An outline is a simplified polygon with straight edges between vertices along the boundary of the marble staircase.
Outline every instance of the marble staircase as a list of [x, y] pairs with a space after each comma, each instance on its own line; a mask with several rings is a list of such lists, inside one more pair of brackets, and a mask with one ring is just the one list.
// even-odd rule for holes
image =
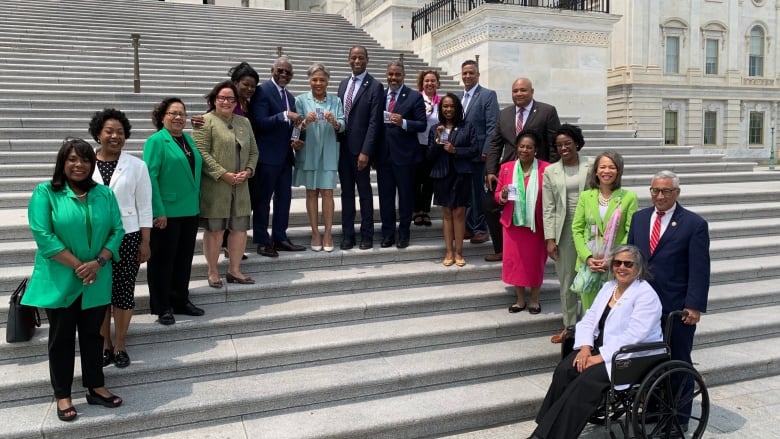
[[[161, 327], [150, 314], [145, 265], [141, 269], [136, 295], [137, 307], [129, 337], [130, 368], [106, 367], [107, 384], [126, 400], [122, 408], [111, 410], [86, 405], [78, 377], [73, 398], [80, 415], [74, 424], [57, 421], [48, 378], [46, 322], [29, 343], [0, 344], [0, 417], [7, 419], [0, 438], [64, 437], [391, 438], [431, 437], [531, 419], [540, 403], [559, 349], [548, 340], [561, 324], [553, 264], [547, 264], [540, 316], [506, 313], [514, 293], [500, 281], [501, 266], [482, 261], [492, 246], [466, 244], [467, 267], [442, 267], [443, 248], [437, 210], [433, 228], [414, 227], [410, 248], [325, 253], [301, 252], [270, 259], [259, 256], [248, 242], [246, 270], [258, 284], [208, 288], [204, 258], [198, 250], [193, 264], [192, 299], [207, 311], [203, 318], [180, 317], [172, 327]], [[360, 44], [370, 48], [369, 71], [382, 81], [385, 63], [398, 57], [341, 17], [332, 15], [175, 4], [150, 0], [101, 0], [99, 9], [89, 0], [27, 0], [4, 5], [0, 25], [0, 340], [4, 340], [8, 296], [20, 280], [31, 273], [35, 247], [27, 225], [26, 207], [32, 187], [50, 177], [60, 140], [68, 134], [88, 138], [87, 126], [93, 111], [112, 106], [127, 112], [134, 127], [125, 149], [140, 155], [144, 139], [153, 132], [149, 117], [153, 104], [165, 95], [179, 95], [192, 115], [204, 110], [203, 95], [239, 61], [250, 61], [265, 81], [279, 45], [294, 64], [293, 94], [308, 90], [304, 72], [311, 62], [322, 61], [332, 70], [331, 92], [349, 70], [345, 58], [350, 46]], [[780, 341], [780, 237], [776, 219], [780, 214], [780, 174], [717, 155], [693, 155], [689, 146], [662, 146], [661, 139], [633, 138], [633, 131], [609, 131], [587, 125], [585, 155], [594, 156], [606, 148], [619, 150], [627, 160], [623, 186], [639, 193], [640, 207], [649, 206], [648, 179], [660, 168], [678, 171], [684, 184], [680, 202], [710, 220], [713, 266], [709, 311], [698, 328], [694, 360], [710, 386], [780, 374], [780, 354], [769, 347]], [[309, 235], [302, 191], [295, 188], [289, 232], [294, 242], [307, 243]], [[141, 33], [142, 94], [132, 94], [132, 55], [129, 33]], [[408, 84], [424, 63], [412, 53], [405, 52]], [[443, 91], [459, 89], [456, 81], [444, 80]]]

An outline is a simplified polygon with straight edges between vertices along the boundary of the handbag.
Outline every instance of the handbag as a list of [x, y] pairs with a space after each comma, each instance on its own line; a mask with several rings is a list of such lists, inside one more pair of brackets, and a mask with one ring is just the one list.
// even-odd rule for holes
[[570, 291], [580, 295], [587, 295], [594, 296], [599, 291], [606, 280], [606, 273], [596, 273], [592, 272], [586, 262], [581, 262], [576, 275], [570, 287]]
[[11, 296], [7, 321], [6, 336], [7, 343], [29, 341], [32, 337], [36, 327], [41, 327], [41, 322], [38, 308], [20, 304], [28, 283], [26, 277], [19, 285]]

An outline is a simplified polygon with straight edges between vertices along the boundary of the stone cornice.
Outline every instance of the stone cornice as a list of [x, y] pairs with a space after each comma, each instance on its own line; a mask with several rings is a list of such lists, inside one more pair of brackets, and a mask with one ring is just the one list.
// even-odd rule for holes
[[552, 28], [533, 26], [519, 26], [515, 24], [484, 24], [459, 35], [456, 28], [446, 27], [448, 33], [457, 35], [437, 45], [437, 51], [442, 56], [447, 56], [486, 41], [503, 41], [568, 45], [572, 44], [585, 46], [608, 47], [610, 32]]

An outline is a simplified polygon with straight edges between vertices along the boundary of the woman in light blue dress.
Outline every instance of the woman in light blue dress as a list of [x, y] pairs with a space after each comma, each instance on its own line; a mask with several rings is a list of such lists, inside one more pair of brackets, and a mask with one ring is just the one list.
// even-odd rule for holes
[[[306, 190], [306, 208], [312, 232], [311, 247], [313, 251], [333, 251], [332, 227], [334, 212], [334, 204], [333, 191], [336, 187], [339, 156], [339, 146], [336, 134], [344, 131], [345, 122], [342, 102], [336, 95], [327, 93], [329, 72], [323, 64], [315, 63], [307, 70], [311, 91], [296, 97], [296, 108], [305, 118], [302, 124], [303, 133], [300, 140], [294, 142], [293, 146], [296, 152], [293, 186], [304, 186]], [[322, 198], [322, 212], [324, 227], [324, 234], [320, 235], [318, 219], [318, 201], [320, 194]]]

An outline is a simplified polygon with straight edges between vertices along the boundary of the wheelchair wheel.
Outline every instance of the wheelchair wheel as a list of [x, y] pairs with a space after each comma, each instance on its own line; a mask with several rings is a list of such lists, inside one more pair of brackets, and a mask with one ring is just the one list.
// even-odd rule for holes
[[684, 362], [675, 360], [663, 363], [652, 370], [641, 384], [635, 398], [632, 410], [632, 427], [637, 438], [675, 438], [698, 439], [702, 437], [707, 425], [709, 413], [709, 396], [701, 375], [690, 365]]

